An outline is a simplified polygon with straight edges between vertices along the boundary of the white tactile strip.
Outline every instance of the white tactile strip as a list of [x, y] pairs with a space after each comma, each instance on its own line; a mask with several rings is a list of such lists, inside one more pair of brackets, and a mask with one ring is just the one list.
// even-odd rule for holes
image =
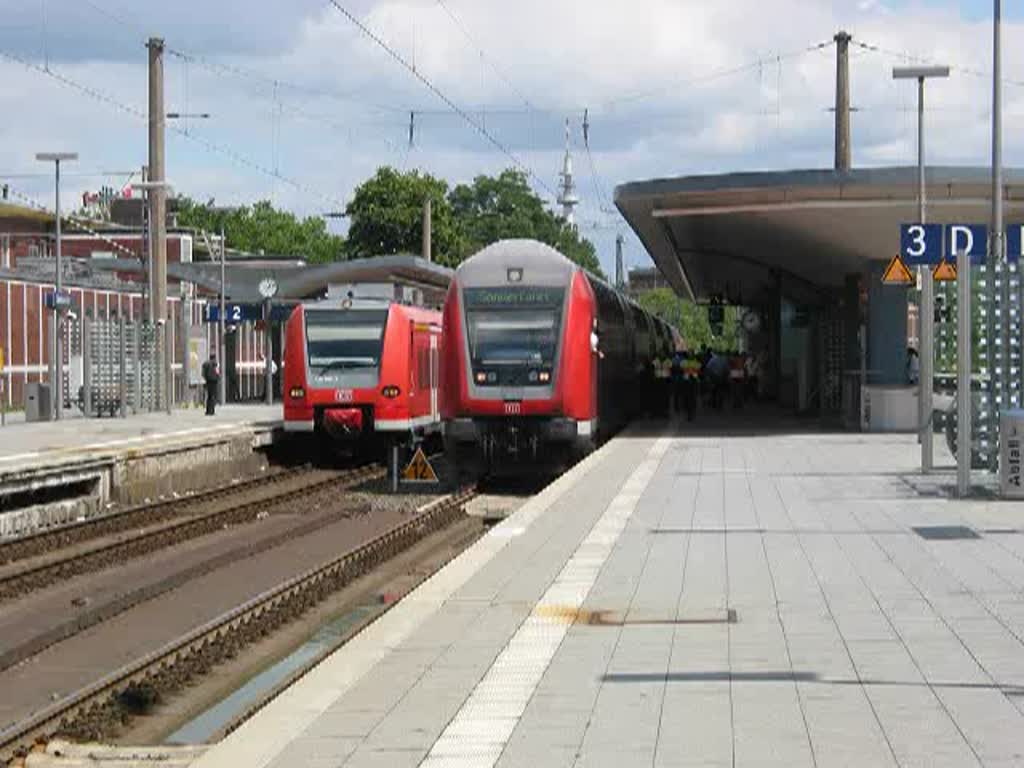
[[495, 765], [572, 623], [572, 618], [579, 611], [662, 459], [672, 443], [671, 438], [660, 438], [654, 445], [556, 578], [439, 738], [422, 764], [423, 768], [488, 768]]
[[607, 443], [548, 486], [445, 567], [408, 595], [393, 608], [326, 659], [310, 674], [303, 677], [225, 739], [207, 751], [192, 768], [257, 768], [268, 765], [279, 755], [321, 715], [437, 611], [449, 598], [514, 539], [505, 532], [512, 531], [519, 536], [614, 450], [617, 440]]

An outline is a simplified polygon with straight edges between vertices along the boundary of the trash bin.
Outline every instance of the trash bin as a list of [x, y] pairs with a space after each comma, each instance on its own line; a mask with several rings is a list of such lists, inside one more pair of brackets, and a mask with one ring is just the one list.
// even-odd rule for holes
[[25, 417], [27, 422], [51, 421], [52, 408], [50, 385], [42, 383], [27, 383], [26, 388]]
[[1024, 409], [1002, 411], [1000, 423], [1000, 482], [1001, 494], [1004, 498], [1017, 499], [1024, 499], [1024, 449]]

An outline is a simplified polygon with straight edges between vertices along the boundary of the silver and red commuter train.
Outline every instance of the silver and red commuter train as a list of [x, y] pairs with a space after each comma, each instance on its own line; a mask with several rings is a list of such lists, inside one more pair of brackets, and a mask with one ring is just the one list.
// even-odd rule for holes
[[448, 457], [464, 473], [488, 472], [517, 460], [552, 464], [584, 454], [650, 406], [654, 359], [673, 354], [674, 330], [623, 294], [586, 271], [549, 246], [532, 240], [505, 240], [485, 248], [459, 266], [445, 300], [440, 379], [442, 424]]
[[286, 325], [283, 381], [285, 430], [292, 432], [316, 432], [353, 452], [367, 452], [372, 444], [388, 438], [399, 441], [439, 429], [439, 358], [442, 315], [437, 311], [390, 301], [346, 298], [297, 305]]

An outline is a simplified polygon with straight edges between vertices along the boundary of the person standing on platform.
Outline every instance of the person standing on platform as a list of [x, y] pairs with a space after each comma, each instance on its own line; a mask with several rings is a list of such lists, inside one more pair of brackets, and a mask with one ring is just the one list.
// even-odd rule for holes
[[690, 354], [685, 356], [682, 362], [682, 370], [683, 382], [682, 386], [683, 402], [687, 415], [687, 420], [691, 422], [695, 420], [698, 399], [702, 366], [700, 360], [694, 355]]
[[670, 361], [670, 393], [672, 408], [672, 415], [676, 416], [685, 409], [685, 376], [684, 369], [687, 355], [681, 346], [677, 346]]
[[655, 384], [655, 406], [659, 415], [671, 415], [672, 409], [672, 392], [671, 388], [672, 360], [666, 354], [656, 358], [654, 362]]
[[720, 411], [724, 405], [725, 395], [729, 385], [729, 373], [730, 369], [728, 356], [723, 353], [713, 352], [705, 365], [705, 372], [711, 395], [711, 407]]
[[739, 353], [732, 353], [729, 358], [729, 386], [733, 407], [738, 409], [743, 407], [746, 387], [746, 372], [745, 357]]
[[215, 411], [218, 395], [218, 387], [220, 376], [215, 354], [211, 354], [208, 360], [203, 363], [202, 368], [202, 376], [205, 384], [206, 392], [206, 408], [205, 415], [210, 416], [215, 415]]

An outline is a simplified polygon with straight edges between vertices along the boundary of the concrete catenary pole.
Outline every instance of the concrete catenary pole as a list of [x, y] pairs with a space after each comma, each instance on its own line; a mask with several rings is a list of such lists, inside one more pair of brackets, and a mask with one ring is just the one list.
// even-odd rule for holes
[[970, 494], [973, 445], [971, 382], [972, 377], [971, 300], [970, 257], [965, 250], [957, 255], [958, 325], [957, 413], [957, 481], [958, 497], [963, 498]]
[[264, 351], [265, 405], [272, 405], [274, 400], [273, 392], [274, 378], [273, 373], [274, 363], [273, 359], [272, 304], [272, 298], [266, 298], [263, 305], [264, 323]]
[[[999, 407], [990, 409], [992, 425], [1000, 425], [1000, 412], [1011, 408], [1010, 343], [1010, 277], [1004, 242], [1002, 142], [1001, 17], [1001, 0], [994, 0], [993, 47], [992, 159], [992, 230], [990, 243], [989, 266], [990, 278], [987, 283], [990, 294], [989, 309], [995, 308], [995, 278], [997, 266], [1002, 270], [999, 300], [1002, 315], [998, 318], [999, 332], [1002, 342], [998, 350], [992, 348], [996, 335], [990, 332], [989, 339], [990, 358], [993, 364], [988, 367], [996, 385], [995, 390], [1000, 398]], [[990, 311], [990, 316], [995, 323], [994, 312]], [[994, 433], [998, 426], [989, 432]], [[1000, 444], [994, 438], [994, 444]]]
[[[150, 38], [148, 43], [149, 59], [149, 180], [158, 183], [166, 181], [165, 152], [165, 121], [163, 64], [164, 42], [161, 38]], [[149, 192], [149, 251], [151, 264], [150, 309], [149, 321], [157, 322], [166, 318], [167, 273], [166, 268], [166, 189], [156, 187]]]
[[[919, 345], [919, 425], [921, 445], [921, 470], [926, 473], [933, 469], [934, 459], [933, 431], [932, 426], [934, 373], [934, 277], [928, 266], [921, 268], [921, 294], [919, 324], [920, 332]], [[918, 79], [918, 149], [919, 223], [924, 224], [926, 215], [926, 189], [924, 143], [924, 114], [925, 80], [923, 76]]]
[[422, 256], [425, 261], [432, 262], [432, 203], [429, 197], [424, 200], [422, 218]]
[[220, 276], [218, 335], [218, 363], [220, 370], [218, 385], [218, 403], [223, 406], [226, 402], [227, 384], [226, 337], [226, 247], [225, 231], [222, 224], [220, 231], [220, 246], [219, 250]]
[[845, 31], [839, 31], [834, 38], [837, 50], [837, 70], [835, 116], [835, 169], [841, 171], [848, 171], [851, 167], [850, 104], [849, 59], [849, 44], [852, 38], [850, 34]]

